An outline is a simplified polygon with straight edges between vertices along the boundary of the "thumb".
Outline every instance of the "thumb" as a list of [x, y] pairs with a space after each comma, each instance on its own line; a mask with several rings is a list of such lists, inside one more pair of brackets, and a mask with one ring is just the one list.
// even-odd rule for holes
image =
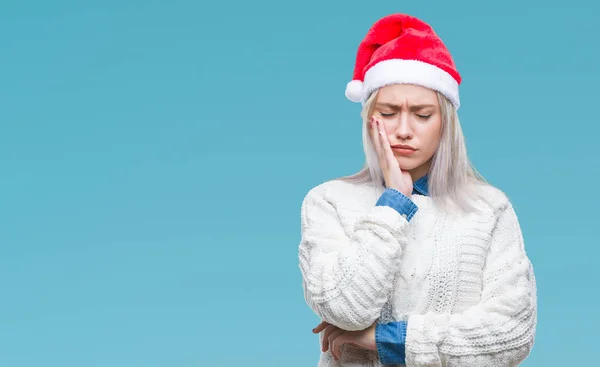
[[325, 329], [329, 324], [329, 323], [323, 321], [312, 330], [313, 333], [318, 333]]
[[410, 173], [406, 171], [403, 170], [402, 173], [402, 175], [405, 181], [406, 182], [412, 185], [413, 183], [412, 177]]

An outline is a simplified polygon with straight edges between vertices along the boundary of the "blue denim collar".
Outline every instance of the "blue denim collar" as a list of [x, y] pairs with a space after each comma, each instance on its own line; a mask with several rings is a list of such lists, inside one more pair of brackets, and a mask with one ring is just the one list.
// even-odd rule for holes
[[413, 183], [413, 193], [417, 193], [423, 195], [428, 196], [428, 175], [425, 175]]

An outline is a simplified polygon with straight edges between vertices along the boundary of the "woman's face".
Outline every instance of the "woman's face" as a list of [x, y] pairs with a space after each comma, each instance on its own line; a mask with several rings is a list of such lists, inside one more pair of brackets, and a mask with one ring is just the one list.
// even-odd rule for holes
[[374, 117], [383, 122], [390, 146], [401, 144], [411, 146], [415, 150], [407, 152], [399, 150], [393, 150], [401, 169], [410, 172], [413, 179], [421, 177], [427, 173], [432, 157], [438, 146], [441, 134], [442, 120], [436, 92], [424, 87], [408, 84], [393, 84], [381, 88], [378, 93], [373, 112]]

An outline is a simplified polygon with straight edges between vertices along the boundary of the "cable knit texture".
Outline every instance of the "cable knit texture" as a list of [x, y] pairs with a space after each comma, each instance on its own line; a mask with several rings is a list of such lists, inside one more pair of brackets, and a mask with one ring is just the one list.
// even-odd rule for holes
[[[345, 330], [364, 330], [375, 322], [407, 321], [406, 348], [406, 366], [491, 367], [516, 366], [528, 356], [534, 343], [537, 318], [536, 284], [532, 265], [525, 252], [522, 234], [514, 208], [504, 193], [493, 186], [485, 187], [486, 195], [491, 203], [484, 212], [459, 216], [436, 210], [430, 197], [414, 194], [410, 197], [419, 209], [410, 222], [389, 206], [375, 206], [382, 192], [366, 184], [355, 184], [332, 179], [315, 187], [306, 194], [301, 207], [301, 241], [299, 247], [299, 262], [305, 299], [310, 308], [322, 319]], [[335, 361], [329, 351], [320, 354], [319, 367], [382, 366], [376, 351], [365, 350], [351, 345], [344, 345], [341, 360]]]

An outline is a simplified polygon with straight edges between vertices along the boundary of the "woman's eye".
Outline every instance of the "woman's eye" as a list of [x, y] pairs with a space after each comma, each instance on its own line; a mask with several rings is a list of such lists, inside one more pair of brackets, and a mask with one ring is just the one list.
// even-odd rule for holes
[[418, 117], [423, 119], [427, 119], [432, 116], [430, 115], [423, 115], [417, 114]]
[[380, 115], [384, 117], [390, 117], [396, 114], [394, 113], [386, 113], [380, 112]]

